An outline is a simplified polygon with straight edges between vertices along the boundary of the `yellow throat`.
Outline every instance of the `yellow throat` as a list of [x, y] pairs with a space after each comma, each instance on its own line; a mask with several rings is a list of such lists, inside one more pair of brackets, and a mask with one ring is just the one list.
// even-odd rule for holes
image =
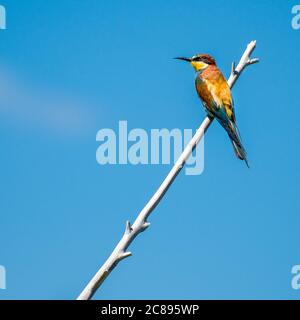
[[191, 64], [195, 70], [196, 71], [200, 71], [205, 69], [205, 68], [209, 65], [201, 61], [191, 61]]

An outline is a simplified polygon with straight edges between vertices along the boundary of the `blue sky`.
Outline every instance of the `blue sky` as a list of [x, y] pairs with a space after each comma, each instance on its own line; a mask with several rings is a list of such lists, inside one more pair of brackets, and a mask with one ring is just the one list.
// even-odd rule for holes
[[205, 114], [194, 90], [194, 73], [190, 67], [171, 58], [203, 52], [213, 54], [225, 76], [229, 75], [231, 62], [239, 59], [249, 41], [256, 38], [257, 46], [254, 55], [261, 60], [259, 64], [249, 67], [239, 80], [233, 90], [238, 121], [251, 166], [250, 170], [235, 158], [226, 134], [216, 122], [212, 125], [205, 138], [205, 170], [200, 176], [179, 175], [171, 189], [150, 218], [151, 227], [132, 244], [133, 257], [125, 260], [113, 272], [95, 296], [96, 299], [144, 299], [165, 298], [190, 299], [267, 298], [300, 299], [300, 292], [291, 288], [292, 266], [300, 264], [299, 213], [299, 115], [300, 32], [291, 28], [291, 10], [296, 1], [184, 1], [102, 1], [54, 0], [50, 2], [34, 0], [3, 0], [7, 13], [7, 30], [0, 30], [0, 129], [1, 141], [0, 262], [7, 270], [7, 290], [0, 290], [0, 299], [72, 299], [76, 297], [107, 257], [123, 233], [126, 220], [133, 220], [168, 172], [169, 165], [133, 165], [99, 166], [95, 158], [97, 148], [96, 133], [101, 128], [117, 128], [118, 120], [127, 120], [130, 128], [197, 128]]

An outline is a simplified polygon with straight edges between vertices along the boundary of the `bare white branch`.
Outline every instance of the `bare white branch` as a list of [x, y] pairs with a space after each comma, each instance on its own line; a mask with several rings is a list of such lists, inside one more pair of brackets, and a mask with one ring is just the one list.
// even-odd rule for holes
[[234, 75], [236, 73], [235, 68], [235, 62], [232, 62], [231, 73], [232, 74]]
[[[191, 140], [186, 147], [178, 159], [165, 179], [149, 201], [139, 214], [134, 222], [132, 226], [127, 222], [124, 234], [112, 253], [103, 265], [87, 285], [77, 299], [80, 300], [89, 300], [93, 295], [109, 274], [120, 261], [125, 258], [131, 256], [131, 252], [127, 252], [127, 249], [136, 236], [143, 231], [148, 228], [150, 224], [147, 219], [151, 213], [159, 203], [183, 167], [193, 150], [197, 145], [212, 122], [213, 119], [206, 117]], [[258, 59], [251, 59], [250, 57], [256, 46], [256, 41], [251, 41], [248, 45], [237, 66], [233, 62], [232, 67], [231, 74], [228, 80], [228, 85], [232, 88], [246, 66], [259, 62]]]
[[119, 261], [128, 257], [132, 256], [132, 253], [128, 251], [129, 252], [120, 253], [118, 260], [119, 260]]
[[259, 59], [257, 58], [252, 58], [254, 59], [250, 59], [249, 64], [254, 64], [259, 62]]
[[127, 221], [126, 224], [125, 231], [125, 235], [131, 234], [130, 233], [132, 230], [131, 225], [129, 221]]

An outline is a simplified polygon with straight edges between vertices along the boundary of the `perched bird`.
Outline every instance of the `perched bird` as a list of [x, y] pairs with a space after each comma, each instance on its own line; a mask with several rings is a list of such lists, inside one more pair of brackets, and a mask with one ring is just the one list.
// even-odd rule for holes
[[184, 60], [188, 62], [192, 65], [196, 72], [195, 85], [198, 95], [202, 101], [208, 116], [212, 118], [216, 118], [227, 132], [232, 143], [236, 156], [240, 159], [245, 161], [248, 167], [247, 155], [242, 143], [237, 125], [231, 92], [228, 84], [222, 73], [217, 67], [215, 59], [207, 54], [197, 54], [191, 58], [179, 57], [174, 59]]

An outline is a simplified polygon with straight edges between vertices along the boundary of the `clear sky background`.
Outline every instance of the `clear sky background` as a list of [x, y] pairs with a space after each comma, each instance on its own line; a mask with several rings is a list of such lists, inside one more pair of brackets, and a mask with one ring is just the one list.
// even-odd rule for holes
[[191, 67], [172, 58], [176, 56], [209, 53], [214, 56], [225, 75], [229, 76], [232, 60], [238, 61], [248, 42], [256, 38], [257, 46], [254, 56], [260, 58], [260, 63], [246, 69], [233, 90], [238, 121], [251, 166], [250, 170], [234, 156], [228, 137], [216, 122], [212, 125], [205, 138], [205, 169], [201, 176], [187, 176], [181, 173], [150, 219], [151, 227], [136, 239], [130, 249], [134, 254], [118, 266], [95, 296], [99, 299], [160, 299], [283, 298], [300, 299], [300, 292], [291, 288], [291, 266], [300, 264], [299, 145], [299, 116], [300, 31], [291, 28], [291, 8], [298, 1], [220, 1], [145, 1], [1, 0], [7, 11], [7, 30], [0, 32], [0, 139], [1, 143], [0, 226], [0, 263], [7, 269], [7, 290], [0, 290], [0, 299], [72, 299], [76, 297], [108, 256], [122, 235], [126, 220], [133, 220], [168, 172], [170, 165], [126, 166], [100, 166], [96, 161], [96, 132], [103, 127], [117, 129], [119, 120], [128, 120], [129, 129], [136, 128], [197, 128], [205, 115], [194, 89], [194, 73]]

